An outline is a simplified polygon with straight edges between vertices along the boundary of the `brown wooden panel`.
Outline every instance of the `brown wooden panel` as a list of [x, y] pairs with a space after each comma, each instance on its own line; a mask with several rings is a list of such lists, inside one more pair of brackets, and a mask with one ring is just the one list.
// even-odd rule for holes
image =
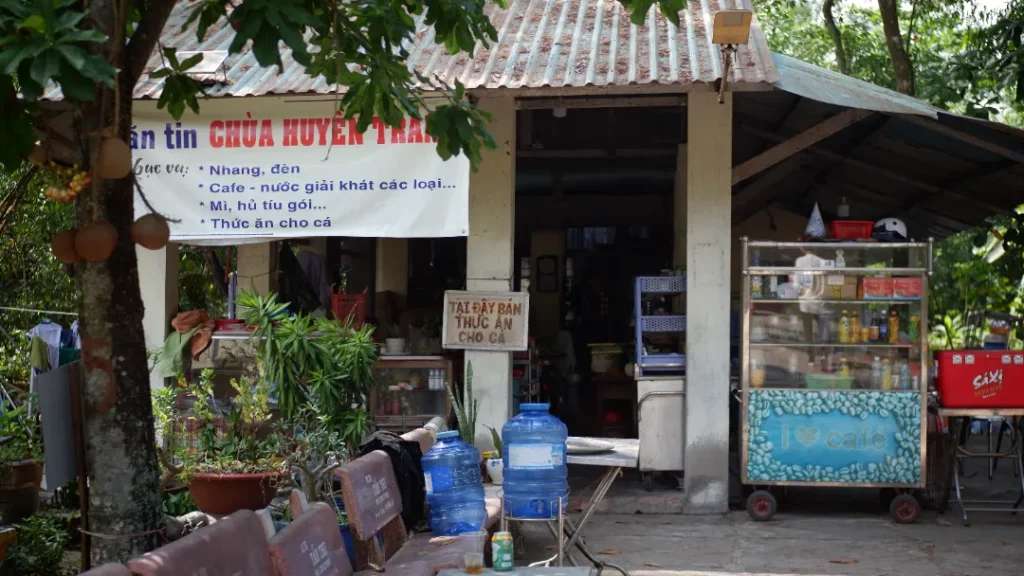
[[176, 576], [197, 574], [224, 575], [269, 576], [273, 574], [268, 545], [262, 525], [255, 513], [249, 510], [241, 510], [209, 526], [129, 562], [128, 569], [141, 576]]
[[295, 520], [272, 538], [269, 544], [271, 556], [277, 576], [350, 576], [353, 572], [341, 538], [334, 509], [324, 503], [318, 502], [313, 504]]
[[343, 497], [350, 524], [359, 540], [368, 540], [401, 514], [401, 499], [390, 459], [384, 451], [375, 451], [350, 462], [335, 472], [341, 483]]

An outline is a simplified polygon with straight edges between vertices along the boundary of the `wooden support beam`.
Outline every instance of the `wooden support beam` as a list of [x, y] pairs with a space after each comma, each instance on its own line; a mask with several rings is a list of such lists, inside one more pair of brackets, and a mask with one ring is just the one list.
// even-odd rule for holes
[[850, 109], [835, 115], [772, 147], [733, 168], [732, 184], [735, 185], [749, 178], [807, 148], [874, 114], [874, 112], [857, 109]]
[[924, 128], [1002, 157], [1020, 164], [1024, 164], [1024, 153], [1012, 150], [1000, 145], [943, 124], [936, 120], [931, 120], [914, 116], [905, 116], [893, 115], [904, 121]]
[[[921, 181], [897, 172], [863, 161], [852, 158], [848, 158], [834, 152], [817, 148], [812, 148], [805, 150], [809, 153], [820, 157], [837, 161], [864, 172], [882, 176], [892, 181], [939, 196], [947, 196], [969, 201], [974, 205], [994, 213], [1005, 213], [1010, 209], [992, 205], [967, 194], [948, 189], [942, 186]], [[765, 140], [778, 142], [784, 140], [782, 136], [741, 123], [738, 123], [738, 128]]]

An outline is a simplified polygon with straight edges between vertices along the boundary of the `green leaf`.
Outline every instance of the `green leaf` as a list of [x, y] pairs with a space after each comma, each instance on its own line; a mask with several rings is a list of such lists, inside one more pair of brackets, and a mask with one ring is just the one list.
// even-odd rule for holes
[[70, 99], [85, 102], [93, 101], [95, 97], [95, 85], [76, 70], [70, 67], [67, 63], [62, 61], [60, 65], [60, 71], [57, 80], [65, 97]]
[[61, 59], [56, 51], [48, 50], [33, 60], [31, 66], [31, 77], [37, 83], [45, 86], [49, 81], [58, 71]]
[[21, 27], [32, 30], [44, 35], [46, 29], [46, 22], [42, 15], [38, 14], [34, 14], [22, 20]]
[[180, 65], [178, 68], [179, 71], [186, 71], [192, 68], [198, 64], [203, 60], [203, 53], [198, 53], [189, 57], [180, 63]]

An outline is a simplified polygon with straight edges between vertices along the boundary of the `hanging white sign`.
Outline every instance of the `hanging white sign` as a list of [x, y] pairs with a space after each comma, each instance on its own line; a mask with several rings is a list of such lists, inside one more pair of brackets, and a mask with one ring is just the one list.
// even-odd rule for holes
[[[270, 98], [228, 98], [202, 100], [199, 115], [189, 113], [178, 123], [152, 102], [135, 102], [131, 139], [134, 168], [138, 184], [152, 208], [175, 221], [170, 223], [172, 240], [212, 243], [308, 236], [431, 237], [466, 236], [468, 229], [469, 162], [463, 155], [443, 162], [420, 120], [407, 118], [398, 129], [385, 126], [378, 118], [362, 134], [356, 130], [356, 121], [335, 114], [335, 102]], [[137, 191], [135, 204], [137, 217], [150, 211]]]

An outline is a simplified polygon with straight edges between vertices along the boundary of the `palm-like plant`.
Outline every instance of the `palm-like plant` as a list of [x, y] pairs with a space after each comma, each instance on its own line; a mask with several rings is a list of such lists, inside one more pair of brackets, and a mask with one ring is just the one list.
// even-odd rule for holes
[[449, 384], [448, 391], [457, 418], [460, 436], [464, 442], [472, 445], [475, 441], [475, 433], [480, 401], [473, 396], [473, 370], [472, 363], [468, 363], [465, 385], [460, 395], [456, 393], [453, 385]]

